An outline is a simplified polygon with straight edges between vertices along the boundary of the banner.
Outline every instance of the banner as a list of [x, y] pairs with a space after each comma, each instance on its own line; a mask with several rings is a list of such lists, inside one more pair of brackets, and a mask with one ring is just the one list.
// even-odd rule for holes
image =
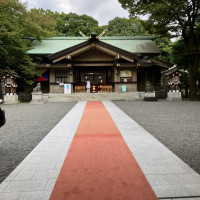
[[64, 94], [70, 94], [71, 92], [71, 84], [64, 84]]
[[49, 70], [47, 69], [38, 69], [38, 73], [41, 75], [34, 81], [42, 82], [40, 81], [48, 81], [49, 79]]

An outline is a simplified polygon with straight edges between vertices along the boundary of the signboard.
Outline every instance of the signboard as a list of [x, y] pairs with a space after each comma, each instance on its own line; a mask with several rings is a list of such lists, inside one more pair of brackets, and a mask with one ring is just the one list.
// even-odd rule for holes
[[126, 85], [122, 85], [122, 92], [126, 92]]
[[2, 95], [5, 95], [5, 84], [4, 80], [1, 80], [1, 85]]
[[130, 70], [124, 70], [120, 71], [120, 77], [132, 77], [132, 71]]
[[8, 83], [6, 84], [13, 84], [13, 82], [11, 78], [7, 78], [6, 82]]
[[71, 92], [71, 84], [64, 84], [64, 94], [70, 94]]
[[87, 81], [87, 83], [86, 88], [88, 89], [92, 88], [91, 87], [90, 81]]

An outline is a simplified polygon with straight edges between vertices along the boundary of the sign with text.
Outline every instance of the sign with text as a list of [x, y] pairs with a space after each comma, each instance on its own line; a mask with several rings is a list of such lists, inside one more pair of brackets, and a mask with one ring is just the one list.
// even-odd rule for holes
[[120, 77], [132, 77], [132, 71], [130, 70], [121, 70], [120, 73]]
[[64, 84], [64, 94], [70, 94], [71, 92], [71, 84]]
[[90, 81], [87, 81], [87, 83], [86, 88], [88, 89], [92, 88], [91, 87]]
[[126, 85], [122, 85], [122, 92], [126, 92]]

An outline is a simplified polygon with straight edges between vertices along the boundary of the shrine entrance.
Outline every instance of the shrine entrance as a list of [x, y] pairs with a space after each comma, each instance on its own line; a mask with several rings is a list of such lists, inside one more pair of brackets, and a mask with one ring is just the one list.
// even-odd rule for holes
[[91, 86], [90, 91], [92, 93], [101, 93], [103, 89], [103, 87], [107, 85], [111, 85], [110, 74], [110, 69], [79, 69], [79, 71], [80, 75], [79, 80], [77, 84], [78, 85], [86, 86], [87, 81], [90, 81]]

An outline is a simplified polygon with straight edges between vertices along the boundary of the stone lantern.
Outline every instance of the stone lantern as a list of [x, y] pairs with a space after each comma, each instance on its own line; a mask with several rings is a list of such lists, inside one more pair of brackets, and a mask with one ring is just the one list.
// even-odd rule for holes
[[5, 70], [1, 75], [0, 79], [1, 81], [1, 89], [3, 96], [3, 97], [5, 104], [12, 104], [19, 103], [18, 98], [18, 96], [16, 92], [18, 86], [17, 83], [17, 78], [19, 78], [19, 77], [15, 71], [9, 70]]

